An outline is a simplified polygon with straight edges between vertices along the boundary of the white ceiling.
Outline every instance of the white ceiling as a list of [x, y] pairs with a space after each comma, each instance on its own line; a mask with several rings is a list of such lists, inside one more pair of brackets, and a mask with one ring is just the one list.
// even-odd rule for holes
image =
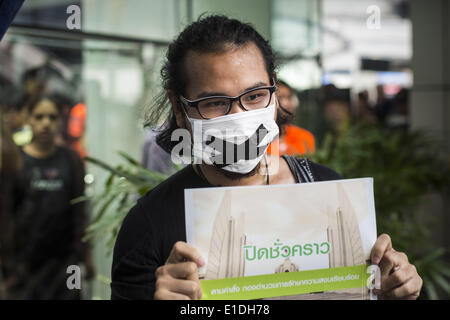
[[[412, 29], [410, 19], [403, 19], [394, 12], [394, 5], [400, 1], [391, 0], [322, 0], [322, 24], [326, 30], [323, 34], [322, 44], [323, 64], [325, 70], [354, 70], [359, 68], [359, 59], [363, 57], [375, 59], [380, 59], [408, 61], [412, 58]], [[375, 11], [367, 11], [369, 7], [374, 5], [379, 8], [380, 16], [380, 29], [372, 29], [367, 26], [367, 22], [373, 15]]]

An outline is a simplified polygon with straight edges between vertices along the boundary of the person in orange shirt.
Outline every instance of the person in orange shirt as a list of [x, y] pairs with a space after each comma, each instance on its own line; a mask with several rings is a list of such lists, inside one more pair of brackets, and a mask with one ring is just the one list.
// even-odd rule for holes
[[313, 154], [315, 151], [315, 139], [312, 133], [305, 129], [290, 124], [299, 105], [299, 103], [294, 91], [288, 84], [281, 80], [277, 80], [277, 96], [279, 100], [279, 107], [277, 110], [277, 123], [280, 129], [279, 139], [272, 142], [268, 149], [268, 154], [272, 154], [277, 148], [280, 155], [303, 155], [309, 153]]
[[87, 109], [84, 103], [80, 102], [71, 109], [67, 128], [68, 134], [71, 138], [69, 144], [79, 155], [82, 160], [87, 155], [84, 138], [86, 118], [87, 114]]

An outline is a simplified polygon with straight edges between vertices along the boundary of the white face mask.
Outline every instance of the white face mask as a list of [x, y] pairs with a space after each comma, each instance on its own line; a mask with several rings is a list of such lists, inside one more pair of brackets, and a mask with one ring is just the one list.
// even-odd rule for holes
[[275, 139], [279, 132], [278, 126], [274, 120], [275, 112], [275, 102], [263, 109], [248, 111], [222, 116], [208, 120], [196, 119], [192, 119], [186, 115], [191, 125], [194, 138], [193, 151], [194, 163], [204, 163], [215, 166], [224, 170], [244, 174], [248, 173], [256, 167], [265, 154], [268, 146]]

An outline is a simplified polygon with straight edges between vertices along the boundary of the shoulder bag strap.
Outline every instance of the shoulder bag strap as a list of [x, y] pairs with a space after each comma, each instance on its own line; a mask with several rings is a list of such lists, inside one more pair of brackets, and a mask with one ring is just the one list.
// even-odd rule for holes
[[292, 156], [283, 155], [282, 157], [286, 160], [291, 170], [294, 174], [297, 181], [297, 183], [303, 183], [314, 182], [315, 180], [310, 167], [309, 164], [308, 160], [305, 158], [296, 158]]

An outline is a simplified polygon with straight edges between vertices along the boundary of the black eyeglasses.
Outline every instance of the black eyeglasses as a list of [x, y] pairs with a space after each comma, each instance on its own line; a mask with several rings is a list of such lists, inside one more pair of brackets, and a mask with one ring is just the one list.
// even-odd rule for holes
[[181, 96], [180, 97], [181, 102], [185, 105], [196, 109], [200, 116], [204, 119], [212, 119], [221, 116], [227, 115], [230, 111], [234, 101], [238, 100], [240, 105], [244, 110], [249, 111], [266, 108], [270, 103], [272, 95], [276, 90], [276, 85], [259, 87], [247, 91], [236, 97], [220, 96], [215, 96], [207, 97], [191, 101]]

